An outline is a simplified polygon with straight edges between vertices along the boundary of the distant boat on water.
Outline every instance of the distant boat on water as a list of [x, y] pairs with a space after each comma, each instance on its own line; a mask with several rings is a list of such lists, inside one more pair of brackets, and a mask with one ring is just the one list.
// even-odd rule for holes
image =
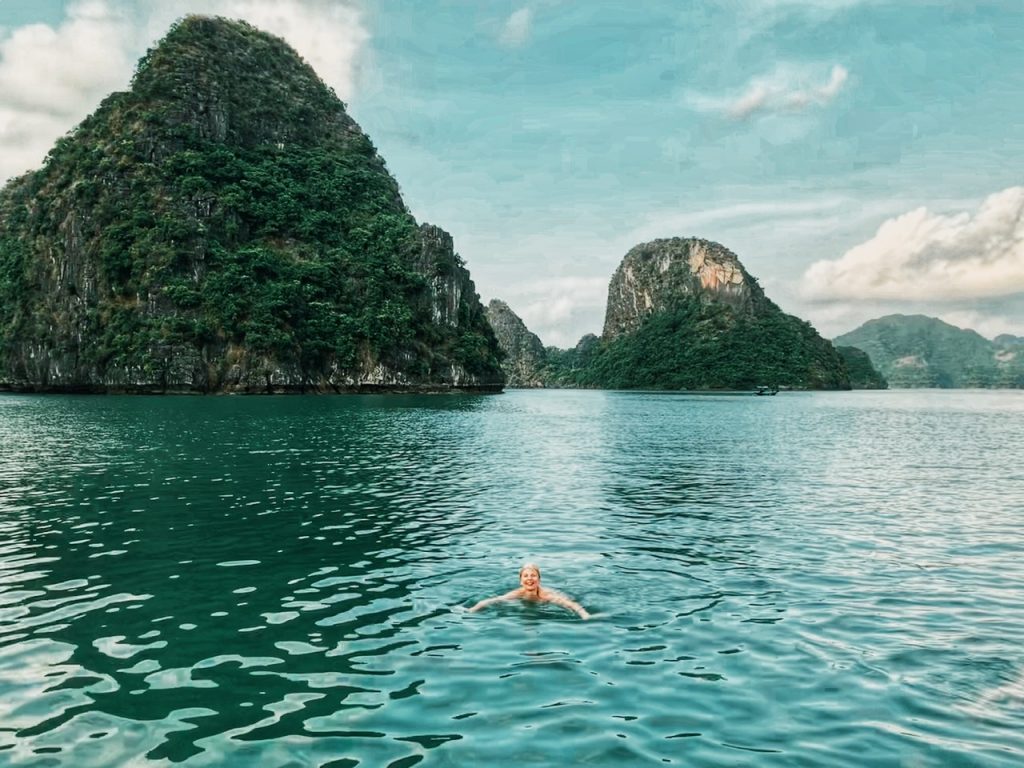
[[760, 396], [774, 396], [779, 392], [777, 387], [762, 386], [764, 385], [756, 387], [754, 394]]

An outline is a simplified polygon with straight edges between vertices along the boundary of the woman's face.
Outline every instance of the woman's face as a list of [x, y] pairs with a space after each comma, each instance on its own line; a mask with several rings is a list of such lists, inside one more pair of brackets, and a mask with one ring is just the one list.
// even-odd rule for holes
[[533, 591], [539, 586], [540, 578], [538, 570], [531, 567], [526, 567], [521, 570], [520, 575], [520, 583], [523, 588], [529, 591]]

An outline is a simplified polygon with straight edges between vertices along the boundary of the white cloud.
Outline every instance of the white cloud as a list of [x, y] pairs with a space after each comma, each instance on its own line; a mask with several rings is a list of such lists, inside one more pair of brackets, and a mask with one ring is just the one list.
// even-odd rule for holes
[[41, 163], [53, 142], [87, 115], [108, 92], [122, 88], [128, 83], [132, 70], [132, 57], [127, 54], [130, 36], [125, 19], [103, 2], [85, 2], [72, 5], [64, 22], [56, 29], [39, 23], [10, 30], [0, 41], [0, 145], [5, 149], [0, 156], [0, 182]]
[[1022, 326], [1019, 318], [1013, 318], [1005, 315], [974, 310], [939, 311], [936, 316], [943, 321], [960, 328], [973, 330], [988, 339], [993, 339], [997, 336], [1007, 333], [1018, 334]]
[[518, 286], [508, 299], [509, 307], [522, 318], [527, 327], [541, 338], [546, 345], [553, 345], [565, 348], [574, 346], [585, 332], [599, 333], [603, 322], [610, 274], [604, 277], [578, 276], [565, 276], [536, 281]]
[[499, 42], [508, 47], [518, 47], [524, 44], [529, 37], [533, 18], [533, 11], [529, 8], [521, 8], [510, 15], [503, 26], [499, 36]]
[[717, 113], [738, 121], [746, 120], [759, 113], [768, 114], [804, 111], [812, 107], [822, 107], [833, 101], [848, 82], [850, 72], [844, 67], [837, 64], [832, 66], [826, 81], [822, 82], [822, 72], [788, 66], [779, 66], [769, 74], [751, 79], [737, 95], [719, 96], [691, 93], [686, 97], [691, 106], [700, 111]]
[[833, 100], [845, 84], [848, 78], [848, 72], [844, 67], [837, 65], [832, 68], [828, 82], [824, 85], [806, 90], [798, 89], [785, 94], [783, 102], [784, 106], [796, 109], [802, 109], [812, 105], [823, 105]]
[[711, 231], [767, 226], [777, 230], [780, 220], [786, 219], [786, 231], [792, 233], [792, 227], [806, 223], [818, 231], [821, 227], [821, 221], [833, 221], [837, 215], [842, 214], [849, 201], [839, 196], [823, 196], [812, 199], [774, 200], [747, 201], [707, 207], [690, 211], [661, 210], [646, 215], [643, 222], [630, 233], [628, 240], [638, 243], [657, 238], [676, 237], [708, 237]]
[[922, 207], [883, 222], [873, 238], [849, 250], [837, 260], [818, 261], [808, 268], [801, 283], [801, 291], [805, 297], [816, 300], [889, 300], [948, 301], [1003, 296], [1024, 292], [1024, 187], [1011, 187], [986, 198], [974, 213], [935, 214]]
[[0, 30], [0, 147], [0, 182], [40, 165], [52, 143], [87, 116], [109, 92], [127, 88], [136, 60], [166, 32], [173, 21], [191, 12], [243, 19], [259, 28], [285, 38], [344, 100], [353, 94], [358, 58], [369, 37], [358, 10], [350, 5], [322, 0], [173, 0], [158, 4], [142, 4], [134, 11], [128, 3], [109, 0], [81, 0], [70, 5], [63, 21], [56, 27], [40, 24]]
[[832, 339], [852, 331], [870, 320], [892, 314], [923, 314], [936, 317], [937, 312], [927, 305], [909, 305], [905, 303], [863, 302], [814, 302], [804, 303], [791, 292], [786, 292], [788, 303], [779, 305], [787, 312], [808, 321], [823, 337]]
[[742, 95], [725, 105], [723, 110], [726, 115], [737, 120], [745, 120], [759, 112], [800, 111], [812, 106], [824, 106], [836, 97], [848, 79], [848, 71], [840, 65], [834, 65], [831, 70], [828, 81], [823, 85], [809, 85], [805, 79], [796, 77], [781, 70], [766, 78], [756, 78], [750, 82]]
[[567, 319], [580, 304], [604, 307], [610, 276], [608, 278], [580, 277], [560, 277], [524, 284], [520, 290], [537, 298], [530, 304], [522, 310], [538, 323], [551, 324]]

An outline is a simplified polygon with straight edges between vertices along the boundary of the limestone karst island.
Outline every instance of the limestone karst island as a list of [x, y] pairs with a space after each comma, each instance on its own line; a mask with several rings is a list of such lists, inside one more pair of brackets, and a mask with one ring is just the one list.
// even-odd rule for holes
[[497, 344], [471, 280], [447, 232], [413, 220], [375, 148], [337, 98], [287, 44], [244, 23], [189, 16], [140, 61], [129, 92], [111, 94], [90, 117], [53, 147], [43, 168], [9, 182], [0, 196], [0, 377], [6, 388], [41, 391], [257, 392], [375, 390], [383, 389], [500, 391], [503, 381]]
[[42, 168], [10, 181], [0, 193], [0, 388], [19, 391], [92, 392], [191, 392], [500, 391], [504, 385], [707, 390], [770, 387], [842, 389], [858, 386], [885, 386], [860, 350], [839, 351], [805, 322], [780, 311], [727, 247], [699, 239], [661, 239], [634, 247], [611, 277], [603, 335], [586, 337], [572, 350], [545, 349], [506, 304], [495, 300], [486, 313], [468, 271], [445, 230], [415, 221], [373, 145], [336, 96], [285, 42], [241, 22], [195, 16], [182, 20], [140, 61], [129, 91], [111, 94], [84, 122], [54, 145]]

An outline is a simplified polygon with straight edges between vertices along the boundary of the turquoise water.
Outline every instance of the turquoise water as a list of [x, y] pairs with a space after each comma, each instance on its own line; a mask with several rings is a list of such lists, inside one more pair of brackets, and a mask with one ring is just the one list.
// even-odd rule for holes
[[[1024, 393], [1009, 391], [784, 393], [772, 398], [540, 390], [485, 397], [116, 398], [7, 396], [0, 398], [0, 765], [33, 766], [553, 766], [1021, 766], [1024, 753]], [[469, 615], [466, 605], [514, 587], [520, 561], [539, 562], [545, 583], [570, 594], [598, 616], [587, 623], [555, 606], [505, 604]]]

